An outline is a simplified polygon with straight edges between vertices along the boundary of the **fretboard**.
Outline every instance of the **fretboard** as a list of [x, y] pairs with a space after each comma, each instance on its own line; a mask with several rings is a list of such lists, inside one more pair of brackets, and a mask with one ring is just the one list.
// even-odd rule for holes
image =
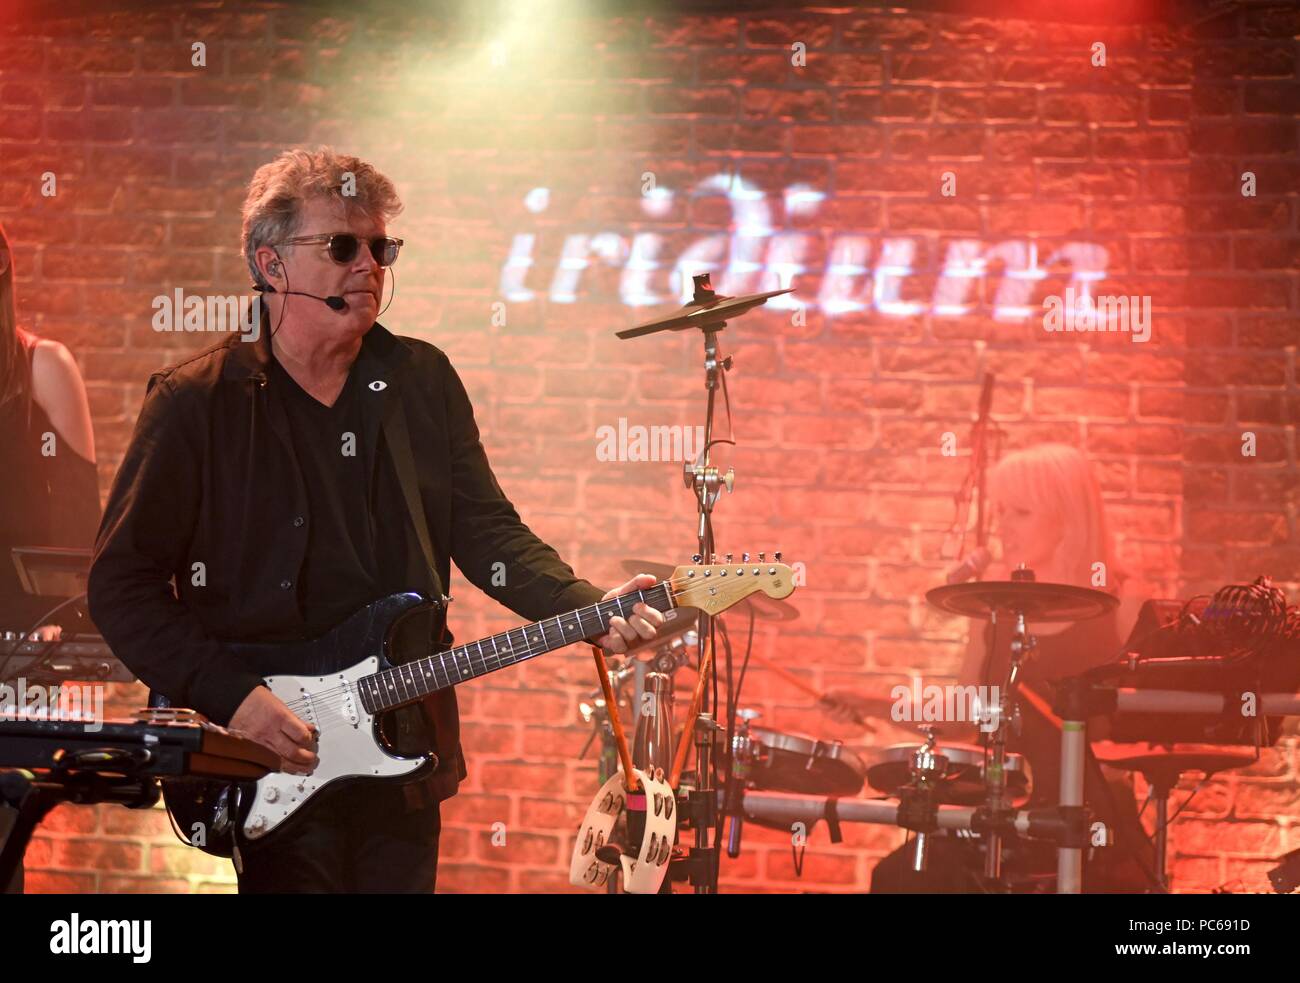
[[675, 606], [669, 584], [662, 582], [650, 588], [626, 594], [564, 614], [513, 629], [363, 677], [357, 682], [361, 699], [368, 713], [376, 713], [416, 701], [432, 693], [516, 664], [553, 650], [606, 634], [613, 616], [630, 617], [636, 604], [641, 602], [664, 612]]

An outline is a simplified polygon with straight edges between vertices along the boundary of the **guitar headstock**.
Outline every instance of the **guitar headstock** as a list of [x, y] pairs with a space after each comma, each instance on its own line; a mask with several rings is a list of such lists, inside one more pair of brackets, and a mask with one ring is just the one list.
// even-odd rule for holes
[[675, 603], [680, 607], [694, 607], [712, 615], [722, 612], [749, 596], [760, 592], [771, 598], [780, 599], [788, 597], [794, 589], [792, 568], [784, 563], [767, 561], [763, 552], [758, 562], [753, 562], [747, 554], [742, 554], [742, 562], [736, 562], [682, 565], [674, 569], [671, 580]]

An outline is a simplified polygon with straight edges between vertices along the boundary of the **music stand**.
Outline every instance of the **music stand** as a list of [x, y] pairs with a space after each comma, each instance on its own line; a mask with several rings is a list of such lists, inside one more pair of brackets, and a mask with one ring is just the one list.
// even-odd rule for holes
[[58, 547], [18, 546], [11, 549], [12, 561], [24, 590], [27, 594], [66, 598], [86, 593], [91, 556], [91, 550]]

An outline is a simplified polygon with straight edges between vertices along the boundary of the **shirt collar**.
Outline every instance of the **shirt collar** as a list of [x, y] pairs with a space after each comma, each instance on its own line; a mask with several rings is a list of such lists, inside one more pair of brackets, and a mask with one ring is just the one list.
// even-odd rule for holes
[[[376, 321], [364, 336], [358, 355], [358, 367], [363, 385], [382, 380], [388, 383], [397, 367], [410, 357], [409, 347]], [[269, 318], [266, 308], [261, 307], [261, 324], [257, 339], [252, 342], [244, 342], [240, 333], [233, 334], [226, 344], [230, 352], [223, 367], [223, 378], [235, 381], [242, 381], [266, 372], [272, 359]]]

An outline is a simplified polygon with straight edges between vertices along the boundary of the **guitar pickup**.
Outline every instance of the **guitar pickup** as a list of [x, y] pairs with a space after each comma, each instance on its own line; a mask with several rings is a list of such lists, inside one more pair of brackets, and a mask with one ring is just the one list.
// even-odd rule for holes
[[340, 701], [339, 712], [345, 720], [355, 727], [359, 724], [359, 714], [353, 696], [352, 688], [346, 677], [340, 674]]
[[305, 723], [319, 727], [313, 694], [303, 686], [300, 690], [301, 694], [301, 708], [298, 715]]

